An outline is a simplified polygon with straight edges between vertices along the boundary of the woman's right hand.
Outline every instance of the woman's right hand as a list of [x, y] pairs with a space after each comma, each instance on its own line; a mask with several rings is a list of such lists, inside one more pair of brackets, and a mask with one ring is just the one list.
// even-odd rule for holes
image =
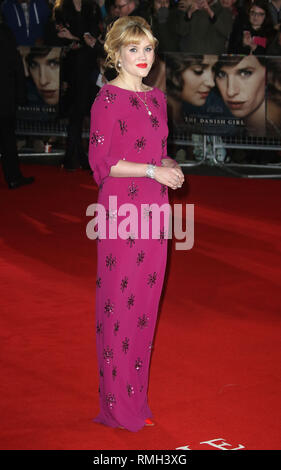
[[157, 166], [154, 171], [154, 177], [156, 181], [169, 187], [172, 189], [177, 189], [181, 187], [184, 181], [184, 176], [180, 168], [174, 167], [165, 167]]

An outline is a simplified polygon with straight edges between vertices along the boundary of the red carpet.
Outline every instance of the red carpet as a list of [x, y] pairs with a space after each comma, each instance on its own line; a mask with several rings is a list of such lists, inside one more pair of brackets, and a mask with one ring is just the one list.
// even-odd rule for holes
[[149, 399], [157, 426], [135, 433], [112, 429], [93, 423], [92, 419], [98, 412], [98, 377], [96, 364], [94, 303], [96, 257], [95, 242], [86, 238], [86, 226], [90, 219], [85, 215], [87, 206], [96, 201], [97, 190], [89, 174], [82, 171], [68, 174], [55, 167], [31, 166], [24, 169], [26, 174], [35, 174], [36, 184], [10, 192], [0, 181], [1, 219], [0, 245], [1, 287], [1, 414], [0, 449], [175, 449], [186, 445], [191, 449], [215, 449], [208, 441], [218, 444], [225, 442], [224, 448], [267, 449], [280, 449], [280, 291], [281, 287], [280, 220], [281, 184], [275, 180], [250, 180], [190, 175], [185, 191], [171, 194], [174, 202], [195, 203], [195, 245], [190, 251], [176, 251], [172, 243], [152, 361]]

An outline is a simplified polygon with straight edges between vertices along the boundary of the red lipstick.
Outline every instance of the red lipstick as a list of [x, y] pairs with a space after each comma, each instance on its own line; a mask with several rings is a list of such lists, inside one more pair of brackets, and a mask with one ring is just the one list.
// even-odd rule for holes
[[145, 63], [141, 63], [136, 65], [138, 66], [136, 67], [143, 68], [147, 68], [147, 64]]

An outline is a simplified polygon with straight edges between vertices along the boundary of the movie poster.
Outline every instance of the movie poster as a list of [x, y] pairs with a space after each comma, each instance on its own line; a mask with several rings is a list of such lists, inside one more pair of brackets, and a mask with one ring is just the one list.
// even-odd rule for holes
[[267, 134], [269, 136], [275, 137], [278, 136], [281, 140], [281, 57], [267, 57], [267, 95], [266, 112]]
[[166, 53], [166, 83], [169, 123], [174, 131], [180, 130], [188, 135], [193, 134], [256, 136], [281, 136], [281, 57], [264, 57], [252, 55], [225, 55], [221, 56], [213, 55], [193, 55], [182, 53]]
[[26, 105], [18, 107], [18, 118], [23, 119], [34, 119], [47, 120], [55, 118], [59, 112], [60, 94], [60, 78], [61, 56], [61, 47], [47, 47], [49, 46], [36, 47], [20, 46], [19, 49], [23, 62], [26, 81], [27, 100]]

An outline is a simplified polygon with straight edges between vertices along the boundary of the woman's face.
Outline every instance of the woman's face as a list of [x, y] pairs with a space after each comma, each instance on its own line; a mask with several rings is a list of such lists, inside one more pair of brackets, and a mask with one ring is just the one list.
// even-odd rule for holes
[[33, 80], [40, 95], [43, 99], [48, 105], [56, 105], [59, 101], [60, 73], [60, 48], [52, 48], [48, 55], [42, 57], [38, 56], [33, 58], [31, 63], [29, 65], [29, 72]]
[[251, 24], [254, 29], [257, 29], [261, 27], [265, 19], [265, 15], [266, 15], [265, 11], [261, 8], [257, 7], [259, 6], [253, 5], [255, 6], [252, 6], [249, 12], [249, 19]]
[[242, 118], [251, 114], [257, 110], [263, 102], [265, 97], [265, 84], [266, 72], [265, 68], [254, 55], [249, 55], [244, 58], [236, 65], [223, 66], [217, 74], [216, 79], [216, 83], [224, 101], [235, 117]]
[[181, 98], [185, 101], [195, 106], [200, 106], [204, 105], [211, 90], [215, 86], [214, 77], [214, 72], [213, 68], [217, 60], [217, 56], [207, 55], [209, 56], [204, 56], [201, 63], [192, 65], [182, 72], [182, 76], [184, 84], [183, 89], [181, 94]]
[[138, 43], [132, 43], [125, 46], [122, 46], [118, 57], [121, 64], [121, 68], [120, 75], [124, 76], [124, 80], [126, 78], [139, 77], [143, 78], [147, 76], [152, 66], [154, 59], [154, 49], [149, 40], [145, 35]]

